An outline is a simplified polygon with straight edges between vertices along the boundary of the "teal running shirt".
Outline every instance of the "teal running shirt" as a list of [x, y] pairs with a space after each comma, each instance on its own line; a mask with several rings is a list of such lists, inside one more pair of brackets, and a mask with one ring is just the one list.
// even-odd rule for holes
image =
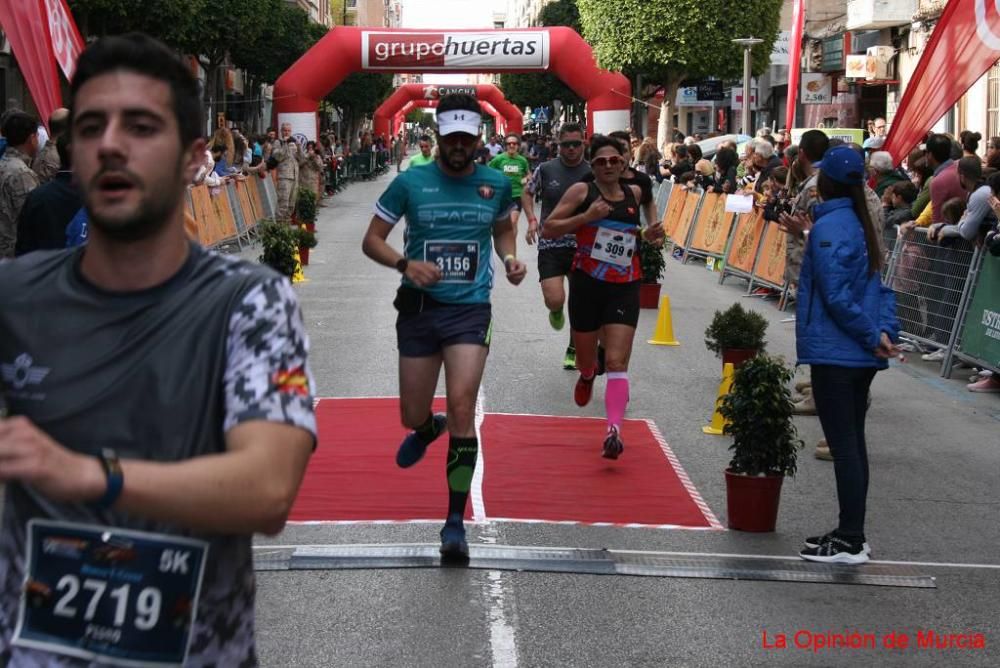
[[[411, 260], [434, 262], [442, 272], [442, 279], [435, 285], [422, 289], [434, 299], [446, 303], [464, 304], [489, 303], [493, 283], [492, 246], [494, 222], [508, 223], [513, 203], [510, 181], [500, 172], [477, 164], [472, 175], [456, 178], [444, 174], [436, 161], [418, 169], [407, 170], [396, 177], [375, 205], [375, 215], [393, 226], [405, 216], [404, 254]], [[416, 288], [405, 276], [402, 284]]]

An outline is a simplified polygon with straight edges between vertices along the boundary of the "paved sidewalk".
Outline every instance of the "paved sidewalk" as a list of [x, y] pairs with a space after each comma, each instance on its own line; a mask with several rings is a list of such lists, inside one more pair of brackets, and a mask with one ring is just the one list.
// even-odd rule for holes
[[[258, 635], [263, 666], [552, 666], [945, 665], [999, 665], [1000, 525], [1000, 397], [967, 393], [958, 373], [948, 382], [916, 355], [877, 376], [868, 428], [871, 458], [868, 535], [877, 560], [928, 562], [917, 569], [936, 577], [937, 589], [905, 589], [862, 586], [454, 570], [291, 571], [259, 573]], [[668, 260], [664, 290], [671, 298], [678, 349], [646, 345], [658, 314], [642, 312], [630, 374], [633, 391], [628, 416], [653, 419], [711, 509], [725, 523], [723, 471], [729, 461], [728, 438], [703, 435], [719, 383], [720, 363], [703, 345], [704, 331], [714, 311], [739, 300], [769, 317], [768, 350], [794, 361], [794, 326], [770, 304], [742, 296], [743, 284], [732, 278], [723, 286], [702, 266]], [[376, 199], [396, 173], [350, 185], [320, 209], [317, 246], [299, 292], [312, 344], [312, 364], [319, 396], [396, 396], [397, 388], [393, 298], [399, 275], [364, 258], [359, 247]], [[682, 531], [506, 523], [470, 526], [470, 543], [793, 556], [804, 537], [836, 526], [836, 499], [832, 464], [812, 458], [812, 446], [821, 435], [816, 417], [799, 417], [796, 422], [806, 443], [795, 479], [785, 480], [777, 533], [760, 535], [729, 531]], [[521, 239], [520, 256], [529, 261], [530, 275], [517, 289], [499, 277], [494, 294], [495, 334], [483, 388], [486, 411], [599, 416], [603, 411], [603, 381], [588, 409], [578, 409], [570, 398], [576, 375], [560, 368], [568, 333], [550, 330], [537, 284], [536, 252]], [[277, 544], [434, 543], [439, 526], [405, 525], [293, 525], [277, 538], [257, 540], [260, 547]], [[985, 650], [882, 649], [882, 641], [891, 632], [907, 633], [915, 645], [917, 631], [985, 634]], [[874, 633], [879, 649], [796, 649], [795, 632]], [[788, 649], [765, 649], [772, 646], [786, 633]], [[600, 444], [580, 443], [598, 458]], [[384, 456], [392, 458], [396, 444], [386, 443]], [[444, 479], [441, 471], [427, 469], [422, 474]], [[401, 229], [389, 239], [399, 247]], [[957, 567], [944, 564], [980, 564], [984, 567]]]

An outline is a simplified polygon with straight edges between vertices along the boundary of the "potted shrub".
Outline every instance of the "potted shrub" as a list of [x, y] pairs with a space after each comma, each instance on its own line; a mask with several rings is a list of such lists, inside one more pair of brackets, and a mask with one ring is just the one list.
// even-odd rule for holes
[[762, 354], [748, 360], [736, 371], [731, 391], [721, 401], [719, 410], [726, 422], [722, 433], [733, 436], [733, 456], [725, 473], [727, 496], [727, 512], [729, 528], [746, 531], [773, 531], [775, 527], [782, 483], [785, 476], [793, 476], [796, 471], [797, 453], [804, 446], [793, 423], [793, 405], [788, 385], [794, 373], [781, 359]]
[[643, 276], [640, 288], [640, 308], [657, 309], [659, 305], [659, 299], [661, 287], [660, 281], [663, 275], [666, 264], [662, 245], [646, 241], [640, 235], [639, 244], [640, 264]]
[[262, 253], [259, 257], [260, 262], [269, 266], [284, 275], [290, 278], [294, 276], [296, 269], [296, 262], [295, 253], [298, 247], [299, 235], [296, 228], [284, 223], [267, 220], [260, 225], [260, 238], [262, 245]]
[[710, 325], [705, 331], [705, 343], [707, 348], [722, 358], [723, 368], [726, 363], [731, 363], [737, 368], [746, 360], [753, 357], [766, 346], [765, 334], [769, 322], [764, 316], [754, 311], [746, 309], [737, 301], [725, 311], [716, 311]]
[[309, 262], [309, 249], [316, 246], [315, 223], [317, 212], [317, 199], [315, 194], [310, 188], [301, 187], [298, 192], [295, 210], [295, 219], [298, 226], [308, 231], [310, 235], [300, 235], [300, 241], [305, 241], [299, 245], [301, 264], [305, 267]]
[[318, 242], [316, 234], [314, 230], [310, 230], [306, 225], [300, 225], [296, 231], [300, 262], [303, 266], [307, 266], [309, 262], [309, 255], [310, 249], [315, 248]]

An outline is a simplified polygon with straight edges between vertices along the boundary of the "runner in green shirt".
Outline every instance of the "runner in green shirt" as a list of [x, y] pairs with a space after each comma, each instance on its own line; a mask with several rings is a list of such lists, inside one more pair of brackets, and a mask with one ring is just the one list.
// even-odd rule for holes
[[531, 172], [528, 160], [519, 153], [520, 139], [517, 134], [509, 134], [506, 138], [506, 152], [498, 155], [489, 162], [489, 166], [502, 172], [511, 182], [515, 207], [511, 213], [511, 222], [516, 238], [517, 232], [517, 225], [521, 210], [521, 196], [525, 182]]
[[430, 164], [435, 161], [432, 151], [431, 137], [427, 135], [422, 135], [419, 139], [420, 154], [410, 158], [409, 167], [415, 167]]

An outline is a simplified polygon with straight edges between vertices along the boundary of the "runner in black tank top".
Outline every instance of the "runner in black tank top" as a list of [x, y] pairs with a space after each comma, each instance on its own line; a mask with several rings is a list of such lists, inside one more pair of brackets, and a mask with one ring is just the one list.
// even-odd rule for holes
[[[629, 394], [628, 367], [639, 310], [639, 286], [642, 278], [638, 255], [639, 221], [639, 188], [619, 181], [625, 165], [624, 149], [617, 140], [598, 135], [591, 140], [593, 183], [577, 183], [569, 189], [551, 215], [544, 229], [545, 235], [554, 237], [575, 231], [577, 237], [577, 250], [570, 279], [569, 311], [580, 374], [574, 393], [576, 404], [586, 406], [592, 396], [598, 339], [603, 340], [606, 350], [607, 386], [605, 396], [608, 430], [603, 446], [603, 457], [616, 460], [623, 449], [621, 430]], [[662, 240], [663, 226], [657, 223], [642, 232], [649, 240]]]

